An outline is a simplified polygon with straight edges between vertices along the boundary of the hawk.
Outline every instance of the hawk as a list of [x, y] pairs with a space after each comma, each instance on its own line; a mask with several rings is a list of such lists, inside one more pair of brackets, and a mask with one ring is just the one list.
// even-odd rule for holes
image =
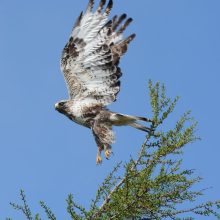
[[138, 121], [151, 122], [151, 120], [146, 118], [131, 116], [110, 111], [105, 107], [118, 99], [116, 97], [119, 92], [121, 83], [119, 79], [122, 75], [121, 69], [118, 67], [121, 57], [125, 54], [128, 49], [128, 45], [133, 39], [137, 35], [133, 34], [128, 37], [123, 39], [123, 32], [132, 21], [132, 18], [128, 18], [118, 29], [119, 26], [127, 16], [123, 13], [117, 20], [117, 15], [106, 23], [111, 10], [113, 6], [113, 1], [109, 0], [108, 5], [102, 14], [101, 12], [107, 0], [101, 0], [99, 5], [95, 13], [91, 12], [94, 4], [94, 0], [90, 0], [84, 16], [82, 10], [73, 28], [69, 39], [62, 52], [60, 65], [67, 87], [69, 95], [69, 99], [60, 101], [55, 104], [55, 109], [66, 116], [75, 123], [91, 129], [98, 148], [98, 152], [96, 160], [96, 164], [102, 163], [101, 153], [104, 149], [106, 159], [113, 153], [110, 150], [115, 138], [112, 130], [112, 126], [130, 126], [148, 132], [150, 129], [136, 122]]

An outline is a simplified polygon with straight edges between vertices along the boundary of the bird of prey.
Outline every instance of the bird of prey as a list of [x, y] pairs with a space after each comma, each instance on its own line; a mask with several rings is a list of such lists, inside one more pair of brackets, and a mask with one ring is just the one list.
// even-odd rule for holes
[[55, 104], [55, 109], [66, 116], [75, 123], [91, 129], [98, 148], [98, 152], [96, 160], [96, 164], [102, 163], [101, 155], [101, 151], [104, 150], [107, 159], [112, 152], [110, 150], [115, 138], [112, 130], [112, 126], [130, 126], [148, 132], [150, 129], [136, 122], [138, 121], [151, 122], [151, 120], [146, 118], [131, 116], [110, 111], [105, 107], [118, 99], [116, 97], [119, 92], [121, 82], [118, 80], [122, 75], [121, 69], [118, 67], [121, 57], [125, 54], [128, 49], [128, 45], [133, 39], [137, 35], [133, 34], [128, 37], [123, 39], [123, 32], [132, 21], [132, 18], [129, 18], [118, 28], [121, 23], [126, 19], [126, 14], [122, 14], [119, 18], [115, 16], [106, 23], [114, 2], [110, 0], [102, 14], [102, 10], [107, 0], [101, 0], [96, 12], [92, 13], [92, 9], [94, 4], [94, 0], [89, 0], [88, 7], [83, 17], [83, 10], [79, 16], [73, 28], [68, 41], [62, 52], [60, 65], [67, 87], [69, 95], [69, 99], [60, 101]]

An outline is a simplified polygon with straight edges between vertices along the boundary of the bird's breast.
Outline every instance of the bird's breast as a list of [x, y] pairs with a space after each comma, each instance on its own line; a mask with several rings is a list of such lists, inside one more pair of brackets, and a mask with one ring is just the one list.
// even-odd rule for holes
[[69, 114], [65, 114], [70, 120], [76, 123], [85, 127], [89, 127], [88, 124], [85, 119], [81, 114], [76, 114], [73, 113]]

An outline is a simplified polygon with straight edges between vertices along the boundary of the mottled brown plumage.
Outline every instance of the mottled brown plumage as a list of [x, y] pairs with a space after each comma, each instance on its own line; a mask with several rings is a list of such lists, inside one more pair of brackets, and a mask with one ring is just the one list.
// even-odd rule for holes
[[122, 35], [126, 27], [131, 23], [132, 19], [127, 19], [123, 25], [115, 32], [122, 21], [127, 17], [125, 13], [116, 21], [117, 16], [114, 16], [113, 19], [106, 23], [109, 14], [113, 5], [113, 1], [109, 0], [107, 7], [101, 15], [101, 12], [107, 0], [101, 0], [99, 5], [94, 14], [91, 11], [94, 4], [94, 0], [90, 0], [84, 16], [82, 11], [73, 28], [68, 42], [64, 48], [61, 57], [61, 68], [67, 87], [69, 95], [69, 99], [58, 102], [55, 105], [56, 110], [66, 116], [71, 120], [85, 127], [91, 129], [98, 148], [97, 164], [101, 162], [101, 151], [104, 150], [107, 160], [111, 152], [111, 144], [115, 141], [114, 133], [111, 126], [131, 126], [140, 130], [148, 131], [148, 128], [136, 122], [139, 121], [150, 122], [151, 120], [144, 118], [131, 116], [115, 113], [104, 108], [118, 99], [116, 97], [119, 92], [121, 83], [119, 79], [122, 75], [121, 69], [118, 67], [121, 57], [127, 52], [129, 43], [135, 38], [135, 33], [124, 39]]

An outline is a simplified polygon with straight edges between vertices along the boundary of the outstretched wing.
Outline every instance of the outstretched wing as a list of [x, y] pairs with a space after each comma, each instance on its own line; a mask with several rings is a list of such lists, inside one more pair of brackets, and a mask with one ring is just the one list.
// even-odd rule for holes
[[107, 0], [102, 0], [94, 14], [91, 11], [94, 4], [94, 0], [90, 0], [86, 11], [83, 17], [83, 12], [81, 12], [73, 28], [68, 42], [64, 48], [61, 57], [61, 69], [65, 79], [70, 98], [71, 99], [79, 103], [81, 107], [97, 106], [103, 108], [116, 100], [116, 96], [120, 89], [120, 81], [118, 80], [122, 75], [121, 69], [118, 66], [120, 59], [126, 52], [128, 48], [128, 45], [135, 36], [135, 34], [123, 39], [122, 33], [132, 20], [131, 18], [127, 19], [123, 25], [116, 31], [121, 22], [126, 18], [126, 14], [124, 14], [116, 21], [117, 16], [114, 16], [112, 20], [106, 22], [113, 5], [113, 1], [109, 0], [107, 7], [101, 15], [101, 12]]

